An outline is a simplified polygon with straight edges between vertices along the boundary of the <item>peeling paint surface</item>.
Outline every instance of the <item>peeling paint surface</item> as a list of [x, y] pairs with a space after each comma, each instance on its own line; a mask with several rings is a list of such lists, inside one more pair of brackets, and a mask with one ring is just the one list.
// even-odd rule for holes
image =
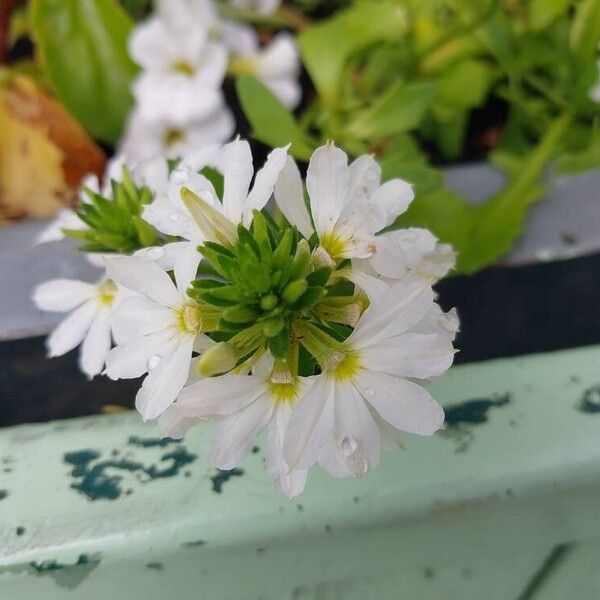
[[[97, 599], [128, 597], [145, 600], [197, 597], [236, 600], [415, 598], [422, 600], [480, 600], [484, 598], [540, 600], [591, 599], [600, 586], [600, 524], [596, 518], [600, 484], [600, 422], [581, 410], [582, 402], [598, 384], [599, 346], [566, 352], [460, 366], [429, 386], [449, 414], [445, 433], [427, 438], [407, 435], [405, 451], [383, 452], [379, 467], [362, 480], [335, 480], [317, 469], [310, 474], [305, 495], [289, 501], [276, 492], [264, 471], [264, 452], [252, 450], [237, 472], [208, 470], [202, 456], [213, 432], [197, 427], [183, 440], [160, 440], [155, 426], [129, 413], [0, 430], [0, 457], [11, 457], [10, 473], [0, 472], [0, 489], [9, 492], [0, 503], [0, 597], [34, 600], [62, 600], [68, 596]], [[560, 595], [553, 595], [555, 577], [561, 580]], [[588, 591], [576, 588], [577, 581], [586, 583]], [[456, 450], [469, 439], [465, 451]]]

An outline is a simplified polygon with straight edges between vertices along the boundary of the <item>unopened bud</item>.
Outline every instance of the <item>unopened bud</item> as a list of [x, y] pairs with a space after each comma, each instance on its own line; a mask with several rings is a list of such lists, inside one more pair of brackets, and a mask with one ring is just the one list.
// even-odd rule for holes
[[199, 375], [206, 377], [226, 372], [235, 367], [238, 357], [233, 347], [226, 342], [220, 342], [209, 348], [200, 358], [196, 366], [196, 370]]
[[223, 312], [223, 318], [228, 321], [234, 323], [245, 323], [253, 321], [259, 317], [259, 314], [254, 310], [249, 307], [242, 305], [237, 305], [226, 308]]
[[285, 324], [284, 318], [280, 317], [271, 317], [273, 318], [265, 319], [262, 323], [262, 327], [263, 333], [266, 337], [270, 338], [274, 337], [281, 332]]
[[270, 311], [274, 309], [278, 305], [279, 299], [276, 295], [271, 293], [262, 297], [260, 301], [260, 306], [262, 310], [266, 311]]
[[281, 295], [283, 301], [287, 304], [292, 304], [298, 300], [306, 290], [308, 286], [306, 279], [300, 279], [295, 281], [290, 282], [284, 289]]

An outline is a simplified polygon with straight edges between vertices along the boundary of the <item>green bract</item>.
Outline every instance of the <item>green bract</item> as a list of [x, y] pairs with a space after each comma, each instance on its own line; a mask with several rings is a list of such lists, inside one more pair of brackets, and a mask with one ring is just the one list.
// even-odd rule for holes
[[[196, 279], [187, 294], [202, 305], [209, 305], [220, 310], [219, 329], [211, 335], [216, 341], [227, 341], [227, 351], [221, 346], [201, 360], [200, 372], [207, 360], [219, 365], [232, 349], [239, 362], [267, 348], [276, 360], [287, 360], [290, 371], [294, 374], [312, 375], [315, 363], [303, 352], [303, 364], [297, 364], [301, 345], [318, 361], [319, 350], [302, 335], [306, 327], [318, 329], [333, 350], [340, 345], [336, 337], [346, 337], [339, 326], [354, 325], [364, 301], [354, 294], [353, 286], [340, 286], [344, 263], [331, 267], [318, 265], [312, 260], [310, 243], [294, 228], [287, 225], [280, 226], [268, 215], [255, 211], [251, 228], [238, 225], [237, 230], [237, 241], [230, 246], [208, 241], [198, 248], [219, 277]], [[204, 374], [214, 374], [210, 368], [204, 370]]]
[[160, 244], [161, 240], [156, 230], [141, 218], [142, 208], [153, 200], [153, 194], [147, 186], [138, 187], [133, 181], [129, 170], [124, 166], [122, 172], [122, 182], [111, 180], [111, 197], [108, 198], [88, 188], [83, 188], [87, 198], [77, 210], [77, 216], [87, 225], [89, 229], [63, 229], [65, 235], [83, 241], [80, 250], [87, 252], [108, 252], [129, 253], [139, 249]]

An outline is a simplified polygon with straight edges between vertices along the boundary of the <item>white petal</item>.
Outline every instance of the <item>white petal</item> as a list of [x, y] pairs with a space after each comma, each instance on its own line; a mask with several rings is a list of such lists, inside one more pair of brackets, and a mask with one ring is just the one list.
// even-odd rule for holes
[[107, 354], [105, 374], [112, 379], [126, 379], [139, 377], [148, 371], [154, 362], [161, 361], [164, 356], [174, 353], [177, 341], [172, 331], [168, 330], [161, 330], [145, 336], [133, 338], [123, 344], [116, 346]]
[[392, 231], [376, 236], [376, 253], [370, 258], [370, 264], [377, 272], [386, 277], [393, 278], [400, 278], [404, 276], [410, 271], [418, 270], [425, 257], [435, 250], [437, 240], [433, 234], [425, 229], [413, 228]]
[[111, 346], [110, 310], [107, 308], [102, 308], [97, 314], [90, 327], [81, 347], [79, 358], [79, 365], [81, 369], [87, 376], [90, 379], [101, 372], [107, 355]]
[[177, 409], [175, 404], [169, 407], [159, 416], [158, 421], [162, 437], [168, 437], [176, 439], [180, 439], [184, 437], [190, 428], [202, 422], [202, 420], [185, 416], [183, 415]]
[[144, 420], [153, 419], [157, 417], [173, 403], [187, 380], [192, 354], [194, 340], [192, 335], [185, 339], [180, 339], [173, 352], [163, 356], [158, 364], [145, 379], [136, 397], [136, 407], [142, 416]]
[[265, 46], [258, 56], [258, 76], [266, 79], [276, 77], [296, 77], [299, 71], [299, 59], [298, 50], [293, 36], [286, 32], [276, 34], [271, 42]]
[[246, 376], [225, 374], [220, 376], [206, 378], [183, 389], [179, 395], [177, 402], [177, 406], [181, 411], [190, 416], [209, 419], [232, 414], [242, 410], [262, 394], [265, 390], [265, 379], [261, 376]]
[[389, 288], [389, 284], [385, 281], [367, 273], [358, 268], [354, 268], [354, 260], [351, 268], [344, 272], [345, 278], [351, 281], [366, 294], [370, 301], [374, 302], [378, 301]]
[[439, 305], [434, 303], [428, 312], [421, 321], [409, 330], [414, 333], [437, 334], [442, 335], [453, 341], [459, 329], [460, 323], [455, 307], [446, 313], [443, 312]]
[[280, 474], [275, 479], [275, 487], [289, 499], [293, 498], [301, 494], [304, 490], [308, 473], [308, 470], [304, 469], [296, 469], [286, 474]]
[[389, 225], [400, 215], [404, 213], [414, 198], [414, 192], [412, 186], [403, 180], [399, 179], [394, 179], [385, 183], [375, 190], [370, 199], [370, 204], [383, 209], [385, 217], [383, 221], [380, 225], [380, 229]]
[[174, 272], [177, 288], [181, 294], [185, 294], [196, 276], [199, 264], [203, 256], [199, 253], [195, 244], [187, 244], [184, 252], [178, 252], [175, 257], [174, 264]]
[[107, 272], [108, 276], [124, 287], [145, 295], [160, 304], [167, 306], [175, 306], [181, 303], [181, 296], [167, 273], [154, 262], [137, 257], [119, 257], [106, 260]]
[[416, 383], [389, 375], [364, 370], [357, 379], [356, 384], [363, 396], [383, 418], [398, 430], [427, 436], [432, 434], [443, 426], [444, 412], [440, 405], [435, 401], [426, 389]]
[[378, 371], [399, 377], [403, 377], [423, 379], [441, 375], [451, 366], [454, 356], [454, 350], [451, 341], [448, 336], [433, 334], [406, 333], [386, 340], [382, 343], [362, 349], [360, 355], [366, 368], [374, 371]]
[[50, 357], [61, 356], [75, 347], [83, 340], [99, 310], [99, 306], [96, 301], [90, 300], [79, 307], [73, 312], [55, 328], [47, 339], [46, 344], [48, 351]]
[[252, 220], [252, 209], [260, 210], [265, 206], [273, 193], [274, 186], [281, 171], [286, 163], [289, 145], [282, 148], [276, 148], [270, 152], [264, 165], [257, 173], [252, 189], [245, 202], [244, 213], [244, 223], [248, 226]]
[[312, 384], [309, 390], [294, 407], [285, 436], [284, 445], [284, 458], [290, 470], [301, 469], [307, 469], [317, 461], [320, 450], [325, 446], [333, 431], [334, 415], [334, 382], [322, 374], [313, 378], [308, 378]]
[[234, 55], [239, 56], [248, 56], [256, 53], [259, 48], [257, 32], [250, 26], [232, 21], [224, 21], [221, 25], [221, 33], [224, 44], [231, 50]]
[[167, 160], [162, 156], [155, 156], [142, 161], [136, 164], [132, 170], [132, 177], [138, 186], [147, 185], [154, 194], [162, 194], [166, 193], [169, 180], [169, 168]]
[[64, 209], [59, 212], [57, 217], [45, 228], [42, 231], [35, 240], [35, 245], [39, 244], [62, 240], [65, 236], [63, 232], [63, 228], [81, 230], [87, 228], [87, 226], [84, 222], [80, 220], [76, 213], [70, 209]]
[[96, 293], [96, 286], [92, 284], [78, 280], [66, 279], [55, 279], [43, 283], [37, 286], [33, 293], [33, 300], [36, 306], [42, 310], [56, 312], [67, 312], [93, 297]]
[[358, 347], [362, 347], [374, 344], [386, 338], [403, 333], [420, 320], [429, 310], [433, 302], [434, 296], [433, 291], [427, 282], [414, 278], [407, 277], [391, 286], [380, 298], [378, 302], [371, 304], [363, 314], [356, 328], [347, 341]]
[[134, 337], [144, 336], [167, 328], [173, 324], [173, 315], [172, 311], [143, 296], [136, 296], [132, 295], [123, 299], [112, 311], [112, 324], [115, 337], [128, 340]]
[[349, 188], [349, 194], [352, 202], [366, 205], [373, 192], [380, 186], [381, 170], [379, 165], [372, 155], [362, 155], [353, 161], [349, 166], [350, 181]]
[[346, 204], [349, 184], [349, 171], [347, 161], [347, 156], [343, 151], [331, 144], [317, 148], [311, 157], [308, 168], [306, 182], [310, 200], [311, 211], [317, 233], [321, 235], [332, 231]]
[[253, 402], [240, 411], [227, 417], [220, 423], [216, 433], [211, 459], [215, 467], [222, 469], [231, 469], [239, 465], [254, 443], [255, 439], [265, 427], [271, 418], [273, 411], [273, 403], [269, 394], [265, 392]]
[[[335, 443], [327, 445], [318, 463], [325, 468], [333, 463], [333, 459], [327, 460], [326, 454], [330, 452], [337, 456], [337, 462], [345, 464], [348, 472], [357, 477], [363, 476], [368, 469], [376, 467], [379, 461], [380, 449], [379, 433], [365, 402], [352, 383], [348, 382], [336, 384], [335, 396], [334, 423], [334, 435]], [[339, 470], [335, 469], [330, 472], [335, 476], [342, 476]]]
[[225, 145], [223, 149], [224, 161], [224, 185], [223, 204], [224, 212], [228, 219], [236, 224], [241, 222], [247, 196], [253, 173], [252, 155], [248, 141], [238, 139]]
[[313, 234], [313, 229], [309, 214], [304, 199], [303, 186], [299, 170], [294, 160], [288, 156], [285, 164], [279, 175], [274, 187], [274, 195], [277, 205], [290, 224], [295, 225], [302, 234], [308, 239]]
[[265, 86], [288, 108], [293, 109], [297, 107], [302, 97], [302, 89], [296, 76], [287, 76], [289, 77], [267, 78], [262, 79]]

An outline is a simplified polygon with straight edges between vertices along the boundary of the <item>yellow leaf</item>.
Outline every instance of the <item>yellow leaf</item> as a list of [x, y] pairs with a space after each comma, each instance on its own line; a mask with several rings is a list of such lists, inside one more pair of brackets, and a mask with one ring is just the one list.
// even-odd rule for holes
[[52, 216], [60, 207], [74, 203], [76, 190], [84, 176], [89, 173], [102, 174], [105, 161], [104, 153], [60, 104], [44, 92], [29, 78], [22, 76], [13, 76], [0, 90], [0, 220], [28, 215], [39, 217]]

